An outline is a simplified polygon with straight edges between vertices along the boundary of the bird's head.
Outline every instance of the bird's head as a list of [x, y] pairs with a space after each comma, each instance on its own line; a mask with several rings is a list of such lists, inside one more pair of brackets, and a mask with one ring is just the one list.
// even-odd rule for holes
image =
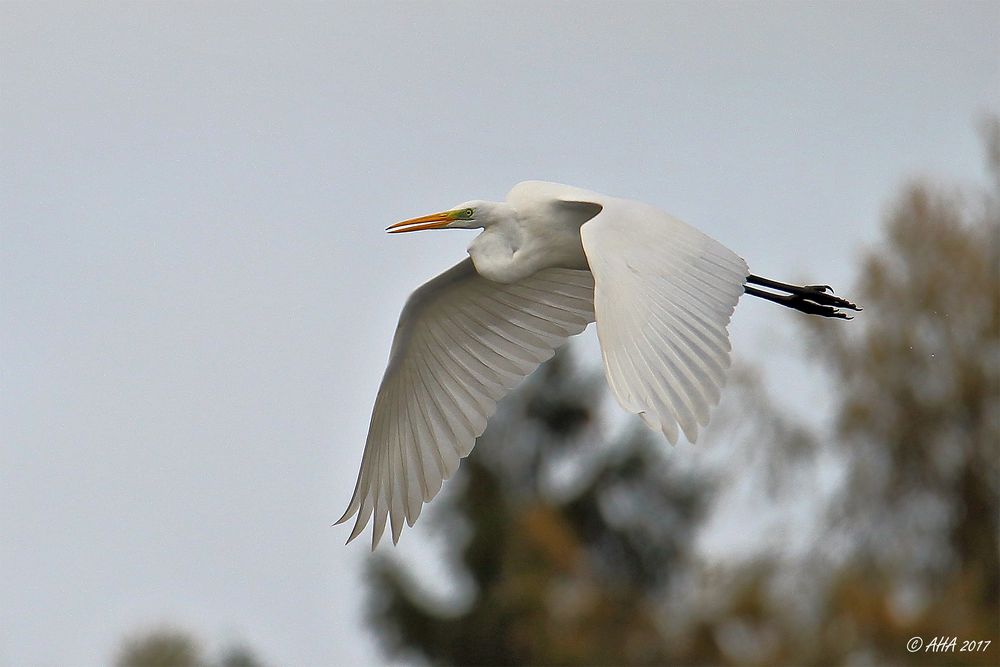
[[508, 205], [503, 203], [479, 200], [473, 200], [458, 205], [452, 209], [399, 222], [389, 226], [386, 230], [390, 233], [397, 233], [417, 231], [432, 229], [467, 229], [486, 228], [500, 221], [514, 217], [514, 210]]

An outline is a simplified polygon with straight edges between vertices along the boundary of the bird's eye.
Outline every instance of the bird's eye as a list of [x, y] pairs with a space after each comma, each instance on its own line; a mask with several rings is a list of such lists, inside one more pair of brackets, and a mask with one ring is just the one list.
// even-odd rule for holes
[[465, 209], [463, 213], [465, 217], [470, 218], [472, 217], [474, 212], [473, 209], [469, 208]]

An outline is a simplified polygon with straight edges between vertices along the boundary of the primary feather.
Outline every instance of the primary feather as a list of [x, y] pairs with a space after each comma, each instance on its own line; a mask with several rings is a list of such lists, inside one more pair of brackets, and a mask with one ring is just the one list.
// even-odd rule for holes
[[478, 275], [468, 258], [415, 291], [404, 307], [392, 346], [389, 363], [377, 396], [355, 491], [342, 522], [359, 513], [350, 539], [357, 537], [374, 514], [373, 548], [379, 543], [388, 515], [394, 543], [398, 540], [404, 519], [412, 526], [425, 502], [431, 500], [473, 447], [501, 398], [551, 356], [558, 347], [593, 321], [593, 277], [585, 270], [550, 268], [514, 284], [496, 284]]

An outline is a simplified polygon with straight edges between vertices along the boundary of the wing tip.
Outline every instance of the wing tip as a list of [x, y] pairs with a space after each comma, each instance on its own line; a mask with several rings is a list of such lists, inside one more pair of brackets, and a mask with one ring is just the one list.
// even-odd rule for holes
[[400, 537], [402, 533], [404, 520], [403, 517], [392, 516], [390, 517], [392, 542], [394, 546], [398, 544]]
[[349, 507], [341, 517], [331, 525], [334, 526], [339, 525], [345, 522], [353, 516], [357, 512], [357, 508]]
[[351, 533], [348, 538], [345, 542], [345, 546], [348, 545], [358, 537], [362, 531], [358, 529], [357, 524], [354, 529]]
[[[345, 542], [345, 546], [348, 545], [360, 536], [369, 523], [367, 520], [363, 525], [359, 519], [347, 540]], [[372, 531], [372, 540], [370, 549], [373, 553], [381, 541], [382, 535], [382, 531], [377, 530], [375, 525]], [[398, 544], [402, 534], [402, 524], [397, 530], [393, 524], [391, 532], [392, 541], [394, 546]], [[347, 514], [334, 524], [334, 526], [338, 525], [347, 519], [350, 518], [351, 514]], [[413, 524], [407, 521], [408, 525], [412, 528]]]

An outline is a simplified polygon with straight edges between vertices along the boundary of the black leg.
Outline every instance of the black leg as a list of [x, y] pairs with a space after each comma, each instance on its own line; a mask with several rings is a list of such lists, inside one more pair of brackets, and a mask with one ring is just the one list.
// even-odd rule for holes
[[[745, 293], [810, 314], [847, 319], [852, 317], [838, 309], [843, 308], [860, 312], [860, 307], [846, 299], [834, 295], [828, 285], [815, 285], [799, 286], [783, 283], [750, 274], [745, 281], [749, 284], [744, 287]], [[749, 286], [750, 284], [758, 285], [787, 294], [777, 294]]]

